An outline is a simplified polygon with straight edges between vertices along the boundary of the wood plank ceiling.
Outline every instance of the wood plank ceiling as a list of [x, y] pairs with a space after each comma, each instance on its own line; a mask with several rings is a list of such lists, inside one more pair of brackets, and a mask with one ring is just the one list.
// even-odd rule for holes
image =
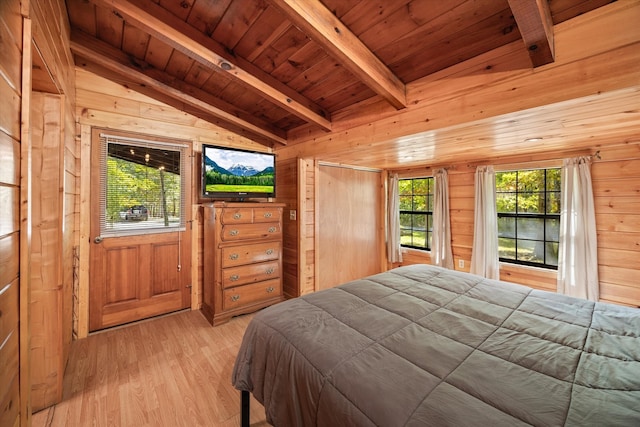
[[405, 86], [416, 80], [522, 38], [522, 48], [529, 52], [532, 68], [554, 61], [552, 26], [606, 4], [610, 0], [447, 0], [66, 0], [72, 30], [71, 45], [77, 65], [197, 116], [277, 149], [292, 142], [290, 136], [304, 128], [332, 130], [332, 117], [347, 109], [381, 98], [398, 110], [406, 107]]

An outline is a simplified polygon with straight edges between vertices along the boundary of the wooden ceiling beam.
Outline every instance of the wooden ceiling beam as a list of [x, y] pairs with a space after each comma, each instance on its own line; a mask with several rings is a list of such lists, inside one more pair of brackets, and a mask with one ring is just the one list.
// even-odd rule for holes
[[405, 85], [381, 60], [328, 9], [318, 0], [271, 0], [271, 3], [278, 7], [298, 28], [322, 47], [342, 65], [353, 73], [356, 77], [389, 102], [398, 110], [407, 107]]
[[287, 145], [286, 136], [283, 131], [205, 92], [200, 89], [175, 78], [141, 61], [130, 56], [115, 48], [80, 31], [73, 31], [71, 35], [71, 51], [76, 55], [121, 76], [159, 92], [191, 108], [217, 118], [237, 128], [244, 129], [249, 133], [259, 136], [259, 140], [267, 140], [273, 143]]
[[529, 53], [533, 66], [536, 67], [551, 63], [555, 61], [554, 40], [553, 23], [549, 6], [548, 0], [508, 0], [510, 8], [513, 14], [526, 47]]
[[198, 62], [219, 72], [225, 73], [234, 80], [242, 84], [249, 89], [258, 93], [278, 106], [304, 120], [314, 124], [327, 131], [331, 130], [330, 113], [313, 102], [263, 71], [249, 62], [233, 55], [220, 44], [183, 21], [178, 19], [162, 7], [151, 1], [137, 0], [136, 4], [126, 0], [90, 0], [94, 5], [115, 10], [123, 19], [132, 25], [141, 29]]

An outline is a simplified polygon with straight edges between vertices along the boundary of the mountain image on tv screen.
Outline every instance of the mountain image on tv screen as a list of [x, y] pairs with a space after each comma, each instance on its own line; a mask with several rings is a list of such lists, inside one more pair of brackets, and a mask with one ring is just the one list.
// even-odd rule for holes
[[255, 193], [270, 194], [274, 192], [274, 155], [261, 153], [210, 147], [204, 147], [204, 178], [205, 192], [209, 194], [214, 193], [228, 193], [232, 194]]

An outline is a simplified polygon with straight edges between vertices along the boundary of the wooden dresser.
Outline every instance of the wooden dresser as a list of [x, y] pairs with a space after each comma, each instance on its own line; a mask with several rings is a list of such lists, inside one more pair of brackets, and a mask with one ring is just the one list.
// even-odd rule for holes
[[252, 312], [283, 300], [282, 281], [282, 218], [284, 204], [269, 203], [215, 202], [210, 206], [204, 206], [204, 279], [202, 312], [213, 326], [229, 321], [232, 316]]

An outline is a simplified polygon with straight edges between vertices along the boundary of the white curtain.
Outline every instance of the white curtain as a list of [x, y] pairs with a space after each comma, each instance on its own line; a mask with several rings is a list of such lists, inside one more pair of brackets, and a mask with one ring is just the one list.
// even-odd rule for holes
[[498, 238], [497, 216], [495, 186], [495, 173], [492, 166], [481, 166], [476, 169], [475, 178], [475, 204], [474, 227], [474, 234], [470, 272], [491, 279], [499, 279], [499, 261]]
[[595, 215], [591, 180], [590, 169], [591, 160], [588, 156], [564, 160], [561, 177], [562, 189], [562, 197], [560, 227], [557, 292], [594, 301], [599, 300], [599, 288], [596, 231]]
[[387, 243], [388, 261], [393, 263], [402, 262], [401, 244], [400, 237], [400, 220], [399, 205], [398, 174], [393, 174], [389, 176], [388, 195], [388, 232]]
[[448, 186], [448, 175], [446, 169], [437, 169], [433, 171], [435, 188], [434, 195], [433, 222], [433, 230], [431, 250], [431, 256], [432, 264], [450, 269], [454, 267], [451, 245], [451, 239]]

